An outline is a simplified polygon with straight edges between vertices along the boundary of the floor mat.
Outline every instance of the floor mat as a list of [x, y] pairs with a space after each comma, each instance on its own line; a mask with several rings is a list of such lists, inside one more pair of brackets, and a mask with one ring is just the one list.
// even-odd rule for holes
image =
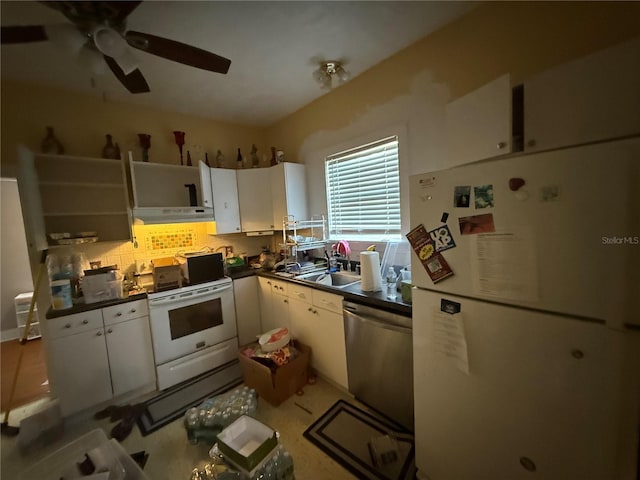
[[[414, 443], [413, 435], [402, 428], [381, 417], [370, 414], [343, 400], [339, 400], [304, 432], [304, 437], [361, 479], [402, 480], [415, 478]], [[391, 445], [395, 447], [384, 451], [373, 449], [382, 455], [375, 455], [372, 451], [372, 445]], [[373, 462], [375, 456], [378, 462]]]
[[225, 392], [242, 382], [242, 373], [238, 360], [229, 363], [161, 392], [159, 395], [145, 402], [145, 409], [138, 419], [137, 422], [143, 437], [171, 422], [184, 414], [187, 409], [198, 405], [206, 399]]

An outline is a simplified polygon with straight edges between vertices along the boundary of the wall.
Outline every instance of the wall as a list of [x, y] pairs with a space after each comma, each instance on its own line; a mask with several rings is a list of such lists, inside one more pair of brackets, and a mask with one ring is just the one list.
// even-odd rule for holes
[[65, 147], [65, 154], [81, 156], [99, 157], [106, 142], [105, 135], [111, 134], [123, 153], [132, 150], [135, 160], [141, 160], [142, 155], [137, 133], [151, 134], [151, 146], [148, 157], [151, 162], [180, 164], [180, 155], [172, 132], [176, 130], [185, 131], [184, 159], [186, 162], [186, 150], [190, 148], [193, 161], [203, 159], [205, 150], [209, 155], [209, 160], [212, 165], [218, 148], [225, 154], [228, 169], [234, 167], [238, 147], [248, 154], [254, 142], [263, 153], [268, 154], [263, 129], [219, 122], [203, 118], [105, 100], [98, 96], [81, 95], [63, 90], [16, 82], [3, 79], [1, 83], [2, 97], [1, 120], [1, 163], [3, 176], [15, 176], [16, 146], [21, 143], [36, 151], [40, 151], [40, 145], [46, 133], [46, 126], [54, 127], [55, 134]]
[[14, 179], [2, 178], [0, 187], [1, 199], [1, 215], [0, 270], [1, 274], [0, 285], [1, 295], [0, 299], [1, 315], [0, 331], [3, 340], [13, 338], [17, 338], [20, 332], [14, 330], [17, 326], [16, 315], [14, 304], [14, 299], [17, 294], [34, 291], [33, 281], [30, 267], [17, 183]]
[[[326, 212], [323, 164], [324, 155], [355, 145], [379, 132], [389, 132], [399, 127], [406, 130], [406, 136], [400, 147], [401, 181], [405, 182], [409, 175], [447, 167], [447, 156], [444, 113], [446, 103], [465, 94], [506, 73], [510, 73], [513, 85], [519, 84], [536, 73], [640, 34], [640, 2], [487, 2], [464, 17], [428, 36], [267, 129], [267, 138], [271, 144], [277, 144], [307, 165], [310, 210], [313, 214]], [[405, 197], [402, 202], [403, 212], [409, 212]], [[407, 219], [403, 217], [403, 231], [408, 231]]]

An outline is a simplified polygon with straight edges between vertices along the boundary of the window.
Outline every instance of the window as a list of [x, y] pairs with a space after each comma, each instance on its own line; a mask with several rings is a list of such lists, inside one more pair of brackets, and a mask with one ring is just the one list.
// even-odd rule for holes
[[401, 231], [398, 137], [393, 136], [343, 152], [328, 156], [325, 160], [325, 172], [327, 193], [329, 233], [332, 238], [369, 239], [376, 240], [380, 239], [399, 238]]

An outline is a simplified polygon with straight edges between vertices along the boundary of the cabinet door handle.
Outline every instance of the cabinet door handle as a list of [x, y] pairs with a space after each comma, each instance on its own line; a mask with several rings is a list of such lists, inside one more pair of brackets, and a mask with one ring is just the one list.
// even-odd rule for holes
[[117, 316], [119, 317], [123, 315], [122, 314], [121, 312], [117, 312], [116, 315]]
[[97, 334], [97, 336], [102, 336], [102, 331], [98, 331]]
[[498, 150], [499, 149], [502, 149], [506, 147], [506, 143], [504, 142], [499, 142], [497, 145]]
[[110, 327], [107, 331], [107, 333], [112, 333], [113, 331]]
[[286, 300], [285, 298], [284, 303], [289, 303], [287, 299]]
[[66, 323], [68, 324], [65, 324], [64, 328], [71, 328], [71, 324], [70, 323]]
[[85, 319], [81, 322], [85, 325], [89, 323], [90, 322], [86, 319]]
[[136, 309], [134, 308], [130, 310], [130, 313], [135, 313], [136, 311]]
[[527, 142], [527, 146], [532, 147], [536, 145], [536, 141], [535, 139], [531, 139]]
[[308, 309], [309, 312], [313, 312], [313, 310], [310, 306]]

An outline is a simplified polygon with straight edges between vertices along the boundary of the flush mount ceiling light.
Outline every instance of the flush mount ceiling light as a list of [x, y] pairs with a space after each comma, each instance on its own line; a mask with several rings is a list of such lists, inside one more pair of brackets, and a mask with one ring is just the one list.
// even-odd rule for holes
[[350, 73], [346, 71], [340, 61], [328, 61], [324, 62], [320, 62], [318, 68], [313, 72], [313, 76], [323, 89], [331, 89], [333, 86], [333, 80], [334, 76], [338, 78], [338, 83], [343, 83], [350, 79]]

